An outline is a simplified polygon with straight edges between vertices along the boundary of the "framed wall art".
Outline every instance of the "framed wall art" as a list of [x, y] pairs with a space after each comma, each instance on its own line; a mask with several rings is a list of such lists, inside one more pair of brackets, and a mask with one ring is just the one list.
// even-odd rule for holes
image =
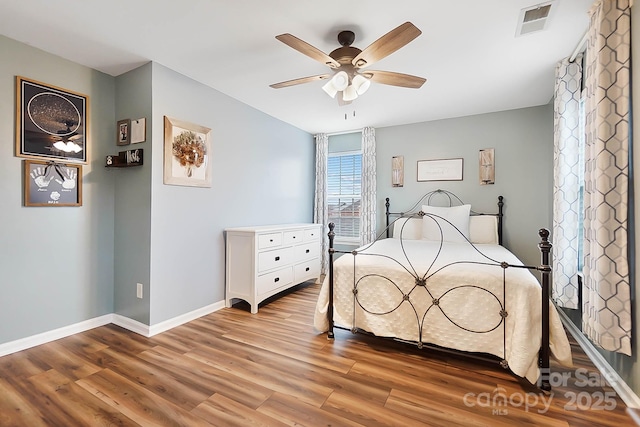
[[131, 138], [131, 120], [127, 119], [117, 121], [117, 138], [116, 142], [118, 146], [126, 145], [130, 144]]
[[51, 161], [24, 160], [24, 206], [43, 206], [52, 207], [75, 206], [82, 206], [82, 164], [72, 164], [58, 163]]
[[417, 181], [459, 181], [463, 180], [463, 158], [454, 158], [452, 159], [422, 160], [417, 162]]
[[68, 162], [87, 163], [88, 157], [88, 134], [89, 100], [88, 96], [54, 86], [17, 76], [16, 81], [16, 156], [37, 159], [48, 159], [56, 161]]
[[184, 121], [164, 116], [164, 184], [203, 187], [211, 187], [211, 146], [210, 135], [211, 129]]

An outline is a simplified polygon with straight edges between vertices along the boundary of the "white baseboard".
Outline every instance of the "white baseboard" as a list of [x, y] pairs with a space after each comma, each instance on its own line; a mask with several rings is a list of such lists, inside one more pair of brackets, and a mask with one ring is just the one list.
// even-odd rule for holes
[[575, 325], [562, 310], [557, 310], [563, 323], [566, 328], [576, 340], [585, 353], [608, 382], [618, 395], [629, 408], [640, 409], [640, 398], [626, 383], [602, 355], [581, 331]]
[[150, 337], [196, 319], [219, 310], [225, 307], [225, 302], [224, 300], [178, 316], [156, 324], [149, 327], [149, 337]]
[[136, 333], [145, 337], [149, 337], [149, 326], [136, 320], [123, 316], [119, 314], [113, 314], [113, 319], [112, 323], [123, 328]]
[[0, 357], [63, 338], [68, 336], [111, 323], [113, 318], [113, 313], [101, 316], [74, 324], [20, 339], [2, 344], [0, 344]]
[[133, 332], [146, 337], [150, 337], [219, 310], [225, 307], [225, 302], [223, 300], [167, 320], [151, 326], [149, 326], [140, 322], [121, 315], [112, 313], [46, 332], [5, 343], [0, 344], [0, 357], [53, 341], [62, 338], [94, 328], [112, 323]]

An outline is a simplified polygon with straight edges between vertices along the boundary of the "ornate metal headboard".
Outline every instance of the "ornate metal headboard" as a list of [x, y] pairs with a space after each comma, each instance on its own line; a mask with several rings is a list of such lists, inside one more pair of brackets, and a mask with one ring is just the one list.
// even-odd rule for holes
[[[464, 203], [458, 196], [451, 192], [446, 190], [438, 189], [427, 193], [420, 198], [410, 209], [404, 212], [390, 212], [390, 198], [385, 198], [385, 206], [386, 210], [385, 214], [386, 218], [386, 238], [391, 237], [390, 232], [391, 217], [400, 218], [420, 211], [420, 207], [424, 204], [431, 205], [431, 202], [434, 196], [441, 196], [445, 198], [445, 205], [448, 201], [448, 206], [463, 205]], [[503, 245], [503, 233], [502, 229], [504, 200], [503, 196], [498, 196], [498, 213], [482, 213], [471, 210], [471, 215], [485, 215], [497, 217], [498, 239], [498, 244]]]

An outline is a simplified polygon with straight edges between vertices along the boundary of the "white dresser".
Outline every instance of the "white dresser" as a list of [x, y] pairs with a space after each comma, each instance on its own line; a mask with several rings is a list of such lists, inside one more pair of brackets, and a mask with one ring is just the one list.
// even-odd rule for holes
[[320, 274], [321, 244], [321, 235], [322, 229], [320, 224], [285, 224], [279, 225], [231, 228], [225, 230], [226, 234], [226, 293], [225, 298], [226, 306], [230, 307], [235, 299], [243, 299], [251, 305], [251, 313], [257, 313], [260, 302], [282, 291], [305, 281], [317, 278]]

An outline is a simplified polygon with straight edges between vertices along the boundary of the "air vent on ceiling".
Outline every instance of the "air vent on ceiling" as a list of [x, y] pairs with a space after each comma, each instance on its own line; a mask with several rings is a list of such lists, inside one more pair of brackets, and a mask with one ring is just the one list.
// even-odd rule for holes
[[516, 37], [538, 31], [544, 30], [548, 22], [553, 9], [554, 2], [552, 1], [525, 8], [521, 10], [518, 21], [518, 25], [516, 33]]

